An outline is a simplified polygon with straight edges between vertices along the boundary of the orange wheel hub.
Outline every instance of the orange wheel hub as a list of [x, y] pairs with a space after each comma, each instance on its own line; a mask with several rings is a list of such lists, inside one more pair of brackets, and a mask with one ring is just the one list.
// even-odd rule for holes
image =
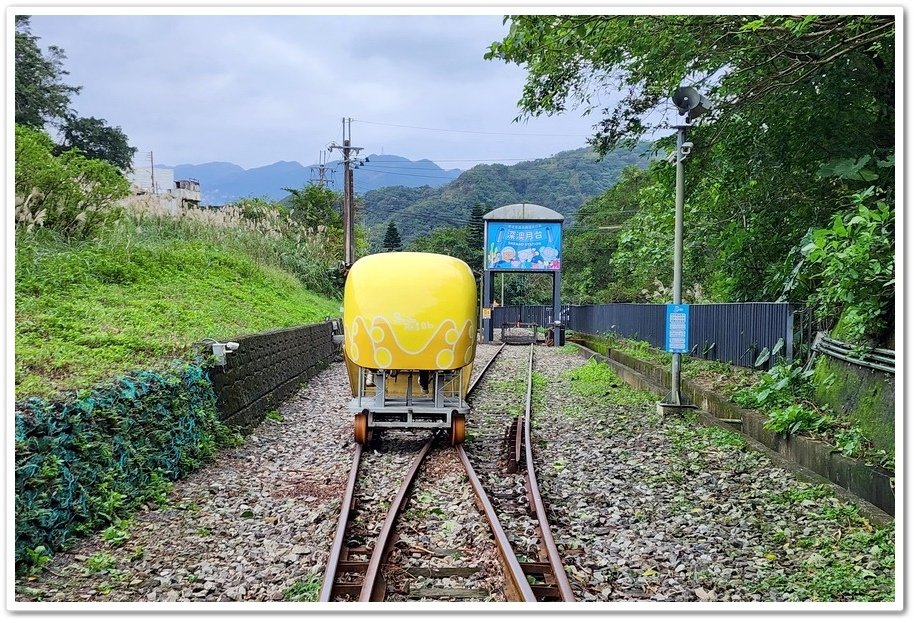
[[354, 440], [361, 445], [368, 443], [369, 439], [368, 414], [364, 412], [355, 414], [354, 427]]
[[462, 415], [456, 415], [452, 417], [451, 432], [451, 444], [453, 446], [462, 444], [465, 438], [465, 417]]

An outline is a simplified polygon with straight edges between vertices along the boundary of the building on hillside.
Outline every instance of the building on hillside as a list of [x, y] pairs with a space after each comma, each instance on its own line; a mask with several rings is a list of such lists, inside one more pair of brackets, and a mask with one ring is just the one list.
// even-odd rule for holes
[[158, 194], [167, 193], [170, 189], [174, 188], [175, 183], [174, 176], [174, 169], [158, 167], [152, 168], [149, 166], [134, 166], [134, 168], [126, 174], [127, 179], [142, 193], [149, 194]]
[[132, 185], [134, 197], [143, 197], [145, 203], [153, 202], [174, 214], [183, 209], [199, 207], [201, 199], [200, 182], [194, 178], [178, 180], [174, 180], [174, 169], [160, 167], [136, 166], [125, 174]]

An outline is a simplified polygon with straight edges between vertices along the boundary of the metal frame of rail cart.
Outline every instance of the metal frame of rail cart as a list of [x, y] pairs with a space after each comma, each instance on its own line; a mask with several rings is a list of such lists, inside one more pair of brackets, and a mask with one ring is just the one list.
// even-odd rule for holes
[[[462, 398], [460, 389], [464, 386], [463, 369], [449, 371], [431, 371], [428, 394], [419, 392], [415, 379], [419, 371], [398, 371], [397, 375], [389, 371], [366, 371], [373, 383], [367, 384], [367, 375], [361, 375], [358, 390], [358, 396], [351, 400], [350, 407], [352, 411], [361, 414], [366, 418], [365, 426], [369, 428], [451, 428], [456, 416], [465, 416], [470, 410], [469, 406]], [[406, 378], [406, 392], [402, 395], [389, 395], [385, 388], [393, 381], [397, 383], [402, 377]]]

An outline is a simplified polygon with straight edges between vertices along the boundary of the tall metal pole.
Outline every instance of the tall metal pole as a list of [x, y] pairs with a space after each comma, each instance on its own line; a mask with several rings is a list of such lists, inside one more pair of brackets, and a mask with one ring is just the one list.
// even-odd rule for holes
[[343, 162], [344, 206], [343, 213], [344, 235], [344, 261], [347, 266], [352, 265], [353, 261], [352, 236], [352, 201], [351, 195], [352, 191], [350, 171], [350, 140], [347, 136], [346, 118], [342, 118], [343, 132]]
[[[357, 154], [364, 148], [352, 146], [350, 138], [350, 118], [342, 118], [343, 138], [343, 145], [330, 144], [327, 150], [340, 149], [343, 155], [343, 214], [344, 240], [344, 264], [348, 267], [353, 264], [355, 252], [354, 231], [354, 190], [352, 164], [351, 152]], [[357, 168], [362, 162], [357, 157]]]
[[[684, 166], [683, 162], [684, 156], [682, 149], [686, 136], [686, 125], [677, 125], [676, 152], [676, 189], [674, 259], [673, 296], [673, 303], [677, 305], [681, 304], [682, 259], [683, 251], [683, 217], [684, 195]], [[672, 353], [672, 371], [671, 404], [681, 405], [680, 387], [681, 373], [681, 353]]]

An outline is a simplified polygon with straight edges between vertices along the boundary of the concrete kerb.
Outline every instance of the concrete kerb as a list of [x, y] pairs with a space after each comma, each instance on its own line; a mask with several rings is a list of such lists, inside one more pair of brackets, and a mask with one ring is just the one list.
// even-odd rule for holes
[[[699, 426], [717, 426], [740, 434], [752, 448], [767, 455], [778, 465], [808, 482], [830, 486], [839, 498], [856, 505], [872, 524], [883, 525], [893, 520], [894, 494], [890, 479], [894, 475], [880, 469], [868, 466], [838, 454], [828, 444], [800, 437], [787, 438], [762, 429], [764, 416], [758, 412], [740, 408], [722, 396], [698, 387], [682, 378], [682, 391], [697, 407], [691, 410]], [[668, 394], [670, 382], [662, 381], [670, 371], [612, 350], [609, 358], [575, 342], [581, 356], [607, 363], [629, 386], [664, 397]], [[648, 374], [636, 369], [627, 364], [636, 364]]]

